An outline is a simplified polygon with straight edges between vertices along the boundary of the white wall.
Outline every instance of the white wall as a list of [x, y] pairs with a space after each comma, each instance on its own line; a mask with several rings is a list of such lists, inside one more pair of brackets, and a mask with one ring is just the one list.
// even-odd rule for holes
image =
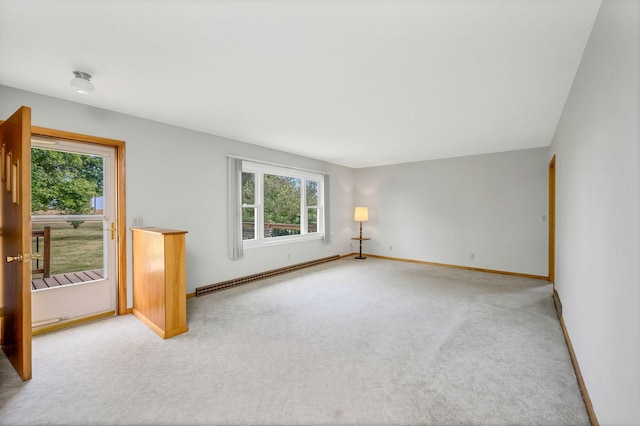
[[563, 306], [563, 316], [597, 417], [601, 424], [640, 424], [640, 120], [640, 3], [636, 0], [604, 0], [598, 15], [554, 138], [550, 152], [557, 155], [556, 285]]
[[[197, 287], [245, 275], [327, 256], [349, 253], [349, 239], [353, 232], [352, 209], [354, 170], [332, 164], [113, 112], [6, 87], [0, 85], [0, 117], [5, 120], [22, 105], [32, 107], [32, 125], [126, 141], [127, 227], [131, 227], [132, 217], [143, 216], [145, 226], [157, 226], [187, 230], [187, 292], [193, 292]], [[329, 245], [319, 240], [245, 250], [244, 260], [230, 261], [227, 254], [227, 209], [226, 154], [231, 154], [271, 162], [327, 172], [331, 174], [330, 220], [332, 235]], [[128, 299], [131, 307], [131, 235], [128, 231]]]
[[363, 169], [356, 170], [355, 205], [369, 206], [369, 221], [364, 224], [364, 235], [373, 239], [364, 243], [363, 252], [374, 254], [488, 269], [547, 276], [547, 222], [540, 219], [547, 213], [547, 184], [548, 152], [546, 148], [525, 150]]

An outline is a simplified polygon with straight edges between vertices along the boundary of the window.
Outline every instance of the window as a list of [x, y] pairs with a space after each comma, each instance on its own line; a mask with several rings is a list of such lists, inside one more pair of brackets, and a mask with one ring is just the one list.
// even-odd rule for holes
[[319, 239], [324, 237], [323, 218], [323, 178], [322, 174], [251, 162], [243, 161], [241, 179], [242, 238], [244, 247], [249, 247], [308, 239]]

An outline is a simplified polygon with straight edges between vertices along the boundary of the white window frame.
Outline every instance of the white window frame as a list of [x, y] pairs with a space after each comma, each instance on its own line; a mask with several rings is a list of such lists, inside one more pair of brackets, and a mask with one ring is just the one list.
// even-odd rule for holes
[[[243, 240], [243, 248], [247, 249], [295, 242], [324, 239], [324, 176], [320, 173], [292, 168], [248, 161], [242, 161], [242, 173], [255, 173], [255, 195], [254, 204], [241, 204], [242, 209], [254, 207], [255, 226], [254, 231], [255, 239]], [[264, 174], [301, 179], [300, 222], [300, 234], [265, 238], [264, 233]], [[306, 181], [314, 181], [318, 183], [318, 201], [317, 208], [317, 232], [308, 233], [308, 207], [306, 201]]]

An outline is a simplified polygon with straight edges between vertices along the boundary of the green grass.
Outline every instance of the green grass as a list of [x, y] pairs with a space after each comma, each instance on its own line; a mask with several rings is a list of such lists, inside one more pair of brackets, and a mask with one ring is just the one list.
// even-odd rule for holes
[[[41, 230], [46, 226], [51, 226], [51, 259], [50, 263], [51, 275], [72, 272], [99, 269], [103, 269], [103, 222], [85, 222], [76, 229], [67, 223], [35, 223], [31, 226], [34, 231]], [[36, 238], [32, 238], [32, 252], [36, 254]], [[40, 239], [40, 252], [42, 252], [44, 244], [42, 236]], [[42, 258], [39, 265], [42, 267]], [[41, 274], [34, 275], [40, 278]], [[33, 269], [36, 265], [34, 260]]]

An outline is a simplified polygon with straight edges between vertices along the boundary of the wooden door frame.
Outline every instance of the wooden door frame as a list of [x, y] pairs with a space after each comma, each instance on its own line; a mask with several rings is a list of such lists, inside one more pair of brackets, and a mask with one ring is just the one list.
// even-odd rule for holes
[[118, 238], [117, 244], [118, 258], [117, 265], [118, 269], [117, 276], [117, 313], [121, 315], [129, 313], [127, 306], [127, 294], [126, 245], [126, 196], [125, 173], [125, 142], [123, 141], [92, 136], [41, 127], [32, 126], [31, 133], [32, 137], [50, 138], [104, 146], [113, 147], [116, 151], [116, 226]]
[[554, 154], [549, 164], [548, 195], [549, 199], [548, 230], [548, 278], [551, 283], [552, 281], [554, 292], [555, 290], [555, 227], [556, 205], [556, 156]]

